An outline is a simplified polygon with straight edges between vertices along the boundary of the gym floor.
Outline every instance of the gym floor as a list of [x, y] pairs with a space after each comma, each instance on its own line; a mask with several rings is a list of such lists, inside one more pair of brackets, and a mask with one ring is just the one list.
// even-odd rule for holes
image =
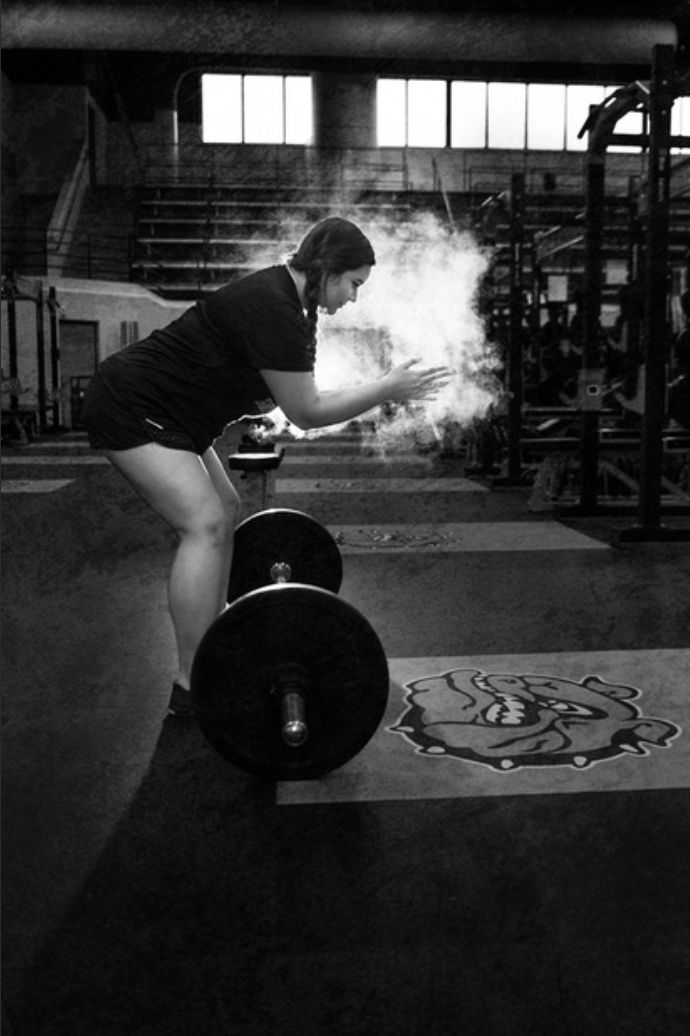
[[388, 656], [392, 684], [387, 714], [373, 738], [353, 760], [319, 780], [276, 783], [251, 777], [216, 754], [194, 724], [166, 717], [174, 646], [166, 612], [165, 581], [174, 541], [170, 532], [77, 435], [5, 451], [3, 488], [4, 860], [3, 1035], [210, 1036], [680, 1036], [690, 1030], [690, 860], [689, 545], [680, 541], [620, 545], [617, 534], [633, 517], [561, 520], [528, 511], [526, 488], [498, 488], [463, 475], [460, 463], [422, 454], [381, 459], [346, 434], [289, 445], [270, 503], [307, 511], [335, 532], [346, 572], [340, 594], [369, 618]]

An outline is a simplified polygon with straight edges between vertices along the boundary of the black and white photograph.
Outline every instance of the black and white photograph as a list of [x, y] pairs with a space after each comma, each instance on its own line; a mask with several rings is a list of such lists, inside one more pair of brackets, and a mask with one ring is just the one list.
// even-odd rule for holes
[[4, 0], [0, 25], [1, 99], [1, 801], [2, 1036], [685, 1036], [690, 1030], [690, 0]]

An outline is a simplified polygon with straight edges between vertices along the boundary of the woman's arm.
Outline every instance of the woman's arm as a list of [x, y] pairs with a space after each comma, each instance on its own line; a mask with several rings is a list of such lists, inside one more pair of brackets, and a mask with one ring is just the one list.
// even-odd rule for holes
[[447, 382], [452, 372], [446, 367], [435, 367], [416, 370], [412, 369], [419, 360], [411, 360], [396, 367], [375, 381], [336, 390], [320, 390], [310, 372], [288, 372], [262, 369], [261, 374], [269, 389], [273, 398], [291, 423], [304, 430], [340, 423], [358, 416], [387, 401], [400, 402], [432, 398]]

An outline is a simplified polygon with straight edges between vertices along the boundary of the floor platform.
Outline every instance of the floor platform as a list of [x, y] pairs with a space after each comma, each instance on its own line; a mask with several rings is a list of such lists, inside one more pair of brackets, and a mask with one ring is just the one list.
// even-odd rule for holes
[[390, 672], [388, 708], [379, 729], [355, 759], [315, 781], [276, 782], [255, 779], [220, 757], [193, 722], [165, 717], [175, 657], [164, 586], [176, 538], [107, 464], [85, 462], [77, 450], [31, 448], [29, 464], [10, 463], [3, 489], [3, 1036], [503, 1036], [684, 1036], [689, 1027], [690, 859], [690, 552], [683, 542], [619, 543], [620, 519], [536, 517], [528, 511], [528, 487], [493, 489], [449, 461], [397, 468], [392, 456], [341, 477], [350, 439], [330, 437], [329, 450], [305, 440], [290, 449], [313, 479], [278, 474], [273, 503], [307, 510], [331, 529], [344, 557], [342, 596], [366, 616], [382, 640]]

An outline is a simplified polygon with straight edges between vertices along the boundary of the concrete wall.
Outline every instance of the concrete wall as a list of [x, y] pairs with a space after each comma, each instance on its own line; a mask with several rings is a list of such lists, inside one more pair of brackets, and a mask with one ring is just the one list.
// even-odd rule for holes
[[[431, 191], [436, 185], [438, 171], [446, 191], [501, 190], [508, 188], [511, 171], [525, 172], [529, 191], [541, 192], [544, 172], [555, 173], [559, 191], [582, 192], [584, 153], [556, 151], [506, 151], [417, 148], [382, 148], [365, 146], [329, 147], [306, 147], [278, 145], [200, 145], [195, 129], [181, 125], [179, 146], [163, 142], [148, 123], [134, 126], [143, 175], [139, 173], [137, 159], [125, 134], [116, 126], [111, 128], [108, 141], [108, 181], [111, 185], [170, 182], [208, 184], [211, 180], [215, 183], [302, 187], [306, 191], [324, 184], [336, 188]], [[641, 173], [640, 155], [610, 154], [607, 159], [607, 188], [612, 193], [626, 195], [629, 177]]]
[[[254, 184], [348, 188], [361, 187], [429, 191], [437, 185], [439, 171], [446, 191], [504, 190], [513, 171], [525, 172], [530, 190], [540, 190], [544, 172], [554, 172], [560, 179], [560, 188], [575, 193], [581, 188], [583, 153], [412, 148], [376, 148], [376, 76], [370, 73], [319, 72], [313, 74], [314, 138], [312, 147], [276, 145], [203, 145], [199, 118], [176, 118], [174, 104], [175, 87], [169, 80], [170, 106], [157, 109], [152, 120], [132, 122], [129, 127], [111, 120], [107, 134], [106, 183], [119, 184], [174, 182]], [[639, 156], [611, 154], [607, 164], [612, 192], [626, 194], [629, 175], [639, 174]]]
[[12, 94], [12, 107], [8, 131], [16, 157], [16, 190], [21, 194], [58, 193], [66, 176], [71, 174], [86, 136], [86, 121], [85, 117], [86, 93], [84, 86], [23, 83], [15, 84]]
[[[15, 305], [18, 375], [23, 391], [19, 400], [21, 405], [36, 406], [38, 401], [38, 322], [37, 305], [27, 297], [37, 298], [41, 287], [45, 301], [50, 287], [55, 287], [60, 319], [98, 323], [99, 361], [121, 348], [121, 324], [137, 323], [139, 337], [143, 338], [157, 328], [163, 327], [187, 308], [191, 303], [166, 301], [140, 286], [117, 282], [53, 279], [45, 281], [20, 278], [17, 285], [20, 294], [28, 298], [18, 300]], [[0, 361], [4, 378], [10, 375], [9, 348], [8, 304], [4, 299], [0, 308]], [[50, 387], [50, 333], [48, 309], [44, 302], [42, 309], [43, 331], [45, 353], [44, 368], [46, 383]]]
[[319, 72], [312, 76], [315, 133], [314, 146], [329, 148], [370, 148], [375, 146], [376, 88], [376, 76]]
[[[66, 177], [71, 174], [87, 130], [87, 105], [93, 113], [94, 170], [99, 185], [123, 186], [170, 181], [256, 183], [298, 186], [375, 187], [390, 189], [432, 190], [438, 169], [446, 190], [503, 189], [511, 171], [522, 171], [534, 180], [535, 190], [545, 170], [570, 179], [574, 191], [581, 184], [582, 154], [567, 153], [375, 147], [375, 105], [376, 77], [371, 73], [320, 72], [313, 75], [315, 127], [314, 145], [310, 148], [278, 145], [202, 145], [198, 118], [186, 110], [177, 118], [175, 78], [167, 75], [164, 88], [158, 83], [157, 105], [150, 120], [130, 120], [106, 114], [87, 87], [6, 83], [3, 93], [3, 219], [17, 224], [27, 215], [17, 211], [18, 199], [58, 194]], [[607, 166], [615, 193], [626, 193], [628, 176], [639, 172], [639, 157], [611, 155]]]
[[564, 18], [558, 12], [547, 14], [484, 12], [480, 3], [467, 12], [432, 9], [399, 11], [382, 4], [368, 4], [364, 15], [347, 4], [228, 3], [212, 0], [191, 4], [187, 0], [169, 1], [163, 9], [156, 3], [137, 4], [136, 16], [132, 18], [132, 5], [121, 0], [77, 0], [69, 4], [55, 0], [26, 3], [15, 0], [3, 17], [4, 43], [9, 47], [134, 51], [243, 54], [266, 59], [275, 55], [301, 59], [447, 62], [480, 61], [534, 63], [535, 57], [560, 63], [644, 63], [655, 43], [675, 44], [678, 36], [673, 22], [662, 18], [581, 16]]
[[190, 302], [177, 302], [163, 299], [139, 285], [104, 281], [87, 281], [76, 279], [59, 279], [50, 281], [50, 286], [55, 287], [60, 306], [61, 317], [66, 319], [96, 321], [99, 325], [99, 361], [121, 348], [121, 323], [134, 322], [138, 325], [138, 338], [146, 337], [154, 330], [164, 326], [189, 307]]
[[3, 225], [14, 222], [13, 215], [18, 209], [18, 198], [17, 175], [18, 158], [13, 129], [14, 96], [15, 86], [3, 72], [0, 87], [0, 144], [2, 191], [2, 221]]

